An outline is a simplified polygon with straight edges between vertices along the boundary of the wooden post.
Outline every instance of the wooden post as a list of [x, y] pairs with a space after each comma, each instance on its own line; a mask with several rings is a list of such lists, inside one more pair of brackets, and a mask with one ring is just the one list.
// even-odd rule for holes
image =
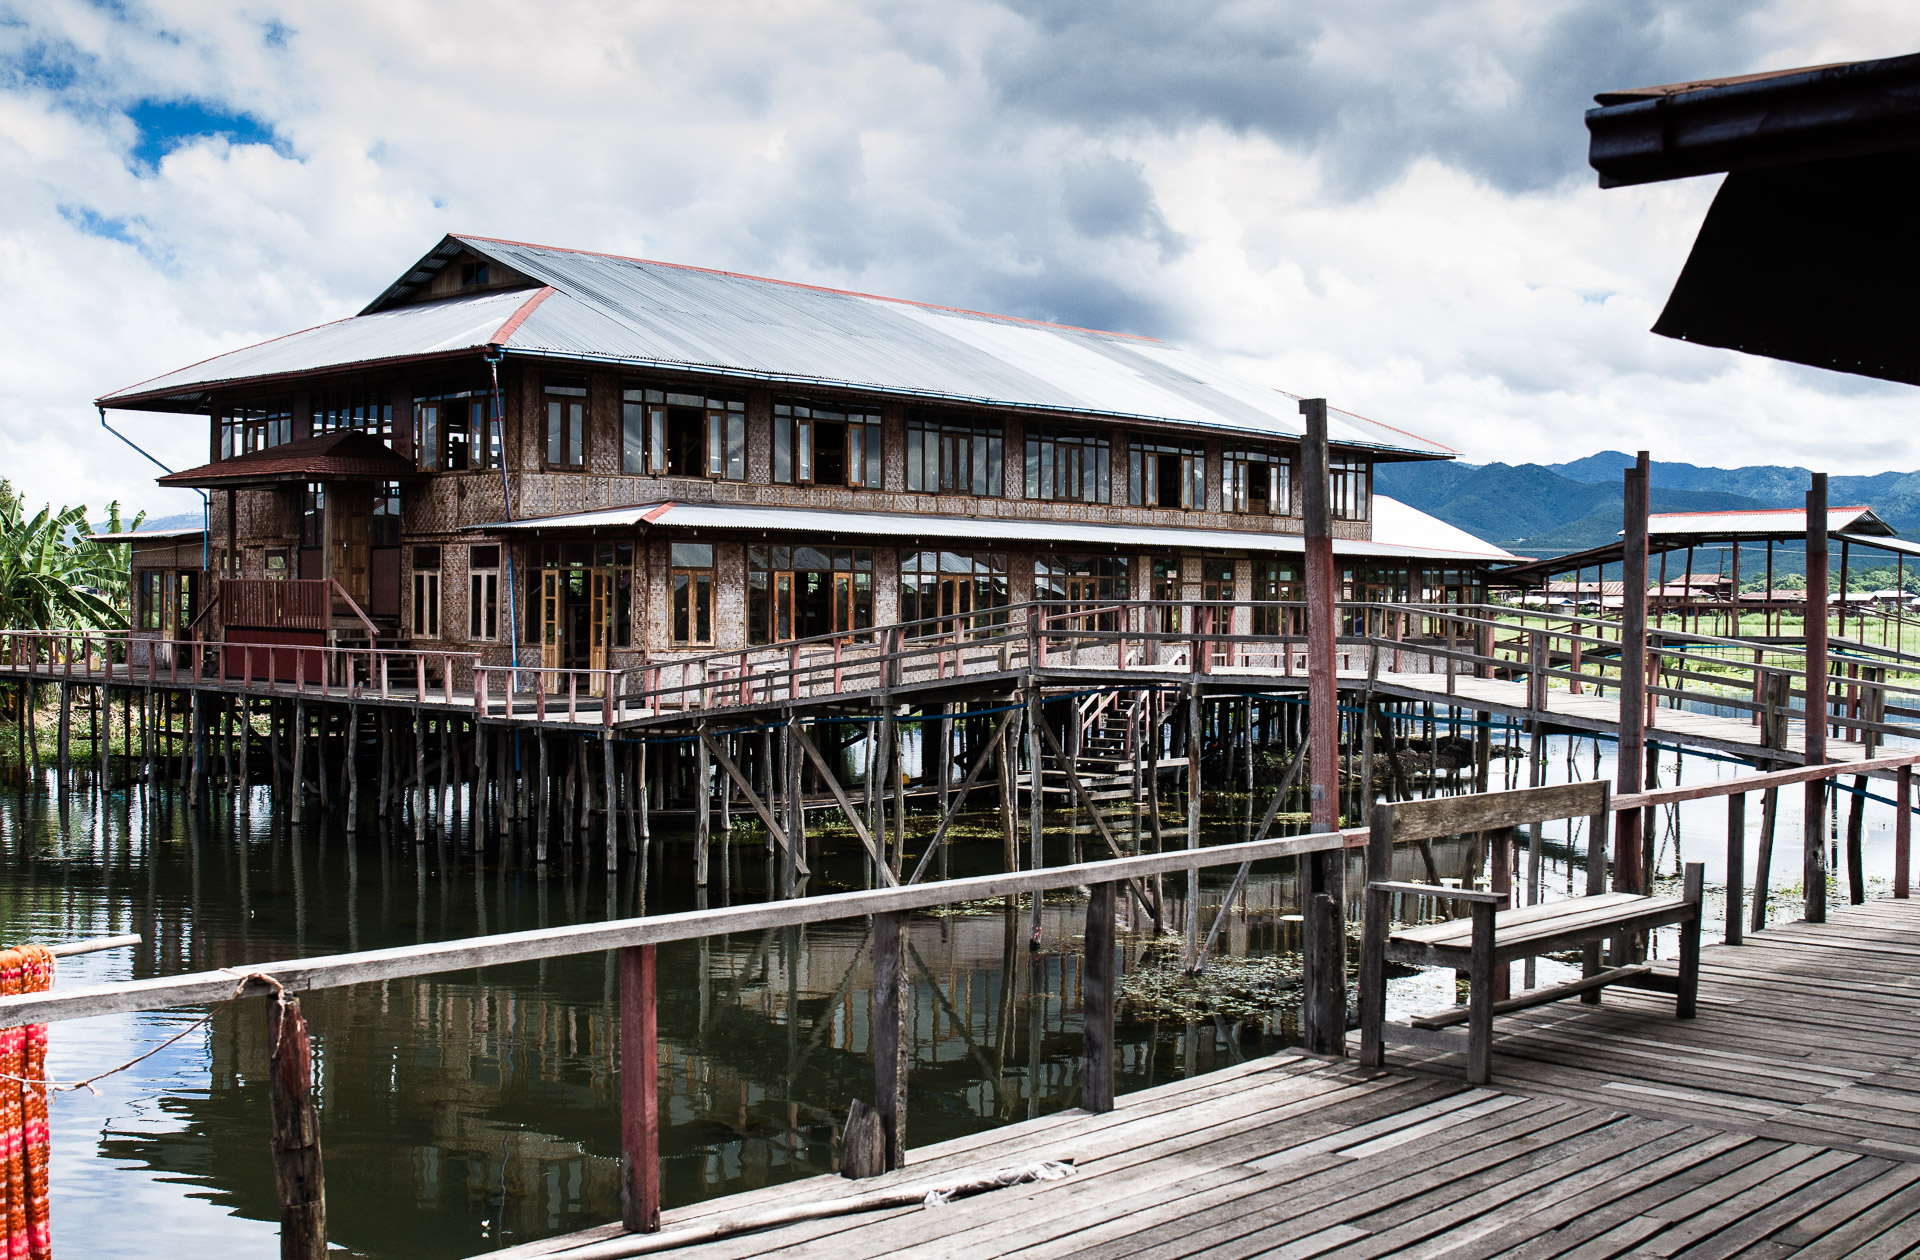
[[1899, 767], [1896, 776], [1893, 897], [1906, 900], [1910, 894], [1911, 823], [1913, 798], [1912, 786], [1913, 770], [1911, 765]]
[[417, 704], [414, 710], [414, 738], [415, 790], [412, 797], [414, 804], [414, 844], [419, 845], [425, 842], [425, 825], [428, 808], [428, 790], [426, 764], [426, 728], [424, 712]]
[[628, 1232], [656, 1232], [660, 1228], [661, 1192], [659, 1157], [660, 1107], [659, 1103], [656, 988], [656, 946], [630, 946], [619, 950], [622, 1171], [622, 1221]]
[[312, 1099], [312, 1052], [309, 1032], [297, 999], [282, 991], [268, 1003], [269, 1074], [272, 1127], [272, 1157], [281, 1215], [281, 1260], [325, 1260], [327, 1253], [324, 1187], [320, 1140]]
[[1490, 902], [1476, 901], [1471, 904], [1472, 929], [1470, 958], [1469, 1037], [1466, 1067], [1466, 1079], [1470, 1085], [1486, 1085], [1491, 1075], [1495, 925], [1496, 906]]
[[[1635, 467], [1626, 470], [1624, 481], [1623, 601], [1618, 751], [1616, 761], [1616, 782], [1619, 793], [1638, 793], [1644, 785], [1645, 718], [1647, 649], [1647, 530], [1650, 460], [1648, 452], [1640, 451]], [[1623, 811], [1615, 828], [1614, 885], [1616, 891], [1644, 892], [1641, 882], [1645, 838], [1640, 811]]]
[[603, 789], [603, 804], [605, 811], [605, 836], [606, 850], [605, 863], [607, 871], [617, 871], [619, 842], [618, 779], [615, 762], [615, 750], [611, 729], [605, 729], [602, 733]]
[[[1826, 762], [1828, 645], [1827, 640], [1827, 476], [1816, 472], [1806, 498], [1806, 609], [1803, 621], [1805, 664], [1804, 760], [1809, 766]], [[1825, 780], [1815, 779], [1805, 785], [1803, 821], [1803, 874], [1805, 897], [1804, 918], [1813, 924], [1826, 921], [1826, 889]]]
[[[1337, 576], [1332, 555], [1328, 437], [1325, 399], [1303, 399], [1299, 405], [1305, 420], [1302, 456], [1308, 651], [1308, 743], [1311, 827], [1319, 833], [1339, 827], [1338, 703], [1335, 664], [1337, 624]], [[1306, 1049], [1312, 1053], [1340, 1056], [1345, 1054], [1345, 852], [1311, 853], [1303, 864], [1303, 1030]]]
[[1091, 886], [1087, 909], [1082, 982], [1083, 1002], [1083, 1076], [1082, 1109], [1095, 1113], [1111, 1111], [1114, 1103], [1116, 973], [1115, 968], [1115, 921], [1117, 885], [1111, 881]]
[[[1187, 849], [1199, 848], [1201, 806], [1203, 791], [1202, 742], [1202, 709], [1198, 683], [1189, 685], [1189, 708], [1187, 725]], [[1184, 958], [1185, 966], [1190, 970], [1195, 966], [1198, 944], [1200, 881], [1198, 868], [1192, 868], [1187, 871]]]
[[1863, 819], [1868, 778], [1864, 775], [1855, 775], [1853, 781], [1847, 821], [1846, 840], [1850, 904], [1859, 905], [1865, 902], [1865, 879], [1863, 867]]
[[1335, 675], [1337, 578], [1332, 557], [1329, 464], [1325, 399], [1302, 399], [1299, 404], [1306, 430], [1301, 449], [1305, 538], [1307, 660], [1309, 697], [1308, 724], [1311, 828], [1318, 833], [1338, 827], [1337, 683]]
[[896, 913], [874, 914], [872, 1047], [874, 1056], [875, 1110], [879, 1113], [886, 1141], [888, 1171], [904, 1166], [907, 1111], [906, 1005], [907, 993], [904, 975], [905, 915]]
[[1745, 812], [1746, 794], [1737, 792], [1728, 795], [1727, 872], [1724, 939], [1728, 945], [1740, 945], [1743, 940], [1743, 905], [1745, 882]]
[[1365, 885], [1391, 880], [1394, 811], [1389, 808], [1376, 809], [1370, 817], [1363, 904], [1362, 954], [1358, 996], [1361, 1036], [1360, 1065], [1374, 1070], [1384, 1066], [1383, 1028], [1385, 1013], [1385, 940], [1390, 929], [1388, 893]]
[[709, 877], [709, 863], [711, 792], [711, 761], [703, 721], [698, 728], [699, 737], [695, 741], [696, 761], [694, 786], [695, 803], [695, 885], [702, 887], [707, 885]]
[[[1041, 740], [1039, 732], [1041, 697], [1038, 680], [1029, 674], [1027, 685], [1027, 747], [1029, 766], [1029, 870], [1037, 870], [1044, 866], [1043, 834], [1044, 804], [1042, 787], [1043, 767]], [[1042, 896], [1036, 892], [1031, 899], [1029, 931], [1030, 948], [1037, 949], [1040, 941]]]
[[302, 821], [303, 801], [305, 788], [304, 763], [306, 725], [304, 703], [296, 700], [293, 705], [293, 751], [289, 806], [291, 822], [297, 824]]

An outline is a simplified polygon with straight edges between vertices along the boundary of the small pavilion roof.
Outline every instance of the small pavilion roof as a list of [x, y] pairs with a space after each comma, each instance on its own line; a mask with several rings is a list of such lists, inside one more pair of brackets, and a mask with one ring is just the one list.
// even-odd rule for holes
[[162, 476], [156, 480], [160, 485], [175, 487], [232, 487], [315, 481], [385, 481], [415, 479], [421, 476], [413, 462], [397, 454], [380, 439], [359, 431], [343, 431], [304, 438]]

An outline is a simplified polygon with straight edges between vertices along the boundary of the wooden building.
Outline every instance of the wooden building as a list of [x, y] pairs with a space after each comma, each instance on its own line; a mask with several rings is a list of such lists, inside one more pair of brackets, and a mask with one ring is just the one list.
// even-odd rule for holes
[[[939, 617], [991, 618], [994, 608], [1037, 598], [1078, 609], [1122, 599], [1218, 600], [1237, 633], [1280, 633], [1285, 610], [1256, 605], [1297, 598], [1302, 555], [1298, 400], [1157, 341], [589, 252], [449, 235], [357, 315], [223, 355], [103, 397], [98, 405], [205, 416], [209, 461], [160, 480], [211, 494], [210, 621], [228, 642], [410, 645], [475, 649], [490, 663], [602, 670], [678, 653], [745, 647]], [[1371, 490], [1376, 462], [1452, 457], [1442, 445], [1350, 413], [1330, 412], [1336, 549], [1348, 597], [1460, 602], [1480, 598], [1485, 568], [1515, 557]]]

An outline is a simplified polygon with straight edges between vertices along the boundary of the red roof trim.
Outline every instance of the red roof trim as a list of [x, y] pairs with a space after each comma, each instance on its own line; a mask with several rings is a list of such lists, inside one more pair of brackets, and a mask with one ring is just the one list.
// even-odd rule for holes
[[[1329, 410], [1404, 436], [1419, 442], [1430, 444], [1458, 456], [1460, 451], [1423, 435], [1378, 421], [1351, 410], [1329, 405]], [[1283, 389], [1275, 389], [1284, 396], [1300, 402], [1306, 397]]]
[[665, 502], [643, 514], [640, 520], [644, 523], [650, 525], [677, 505], [673, 501]]
[[1160, 339], [1144, 335], [1080, 327], [887, 296], [759, 276], [743, 273], [595, 251], [498, 238], [452, 233], [452, 237], [457, 240], [496, 244], [598, 257], [778, 285], [811, 291], [892, 303], [973, 316], [1006, 322], [1096, 334], [1158, 344]]
[[487, 344], [496, 346], [504, 344], [541, 303], [557, 291], [549, 284], [541, 288], [518, 308], [499, 328]]
[[[1673, 519], [1702, 517], [1780, 515], [1805, 514], [1805, 508], [1766, 509], [1758, 508], [1672, 513], [1650, 513], [1651, 519]], [[1870, 507], [1866, 505], [1830, 505], [1827, 510], [1829, 514], [1844, 512], [1870, 512]]]

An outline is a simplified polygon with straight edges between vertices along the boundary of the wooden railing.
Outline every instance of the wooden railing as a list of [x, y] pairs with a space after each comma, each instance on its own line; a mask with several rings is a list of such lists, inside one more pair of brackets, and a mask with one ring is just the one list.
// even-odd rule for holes
[[[872, 916], [875, 1011], [904, 1013], [913, 986], [906, 964], [905, 917], [916, 910], [1089, 886], [1083, 990], [1083, 1108], [1110, 1111], [1114, 1101], [1114, 1035], [1117, 982], [1114, 925], [1119, 888], [1159, 875], [1364, 846], [1364, 828], [970, 878], [517, 932], [377, 950], [254, 964], [203, 972], [0, 998], [0, 1027], [258, 998], [272, 1000], [280, 991], [303, 992], [581, 954], [618, 950], [624, 1223], [630, 1231], [658, 1230], [661, 1205], [658, 1138], [663, 1112], [658, 1082], [656, 947], [705, 937]], [[888, 1168], [904, 1164], [908, 1061], [899, 1018], [873, 1020], [874, 1102], [885, 1130]], [[311, 1058], [305, 1022], [295, 1014], [290, 1052], [299, 1062]], [[1325, 1034], [1337, 1040], [1345, 1035], [1345, 1007]], [[305, 1155], [318, 1170], [318, 1125]], [[290, 1203], [283, 1196], [283, 1230], [288, 1228]]]
[[219, 597], [223, 601], [222, 621], [230, 627], [325, 631], [331, 624], [333, 583], [326, 580], [229, 578], [219, 581]]

